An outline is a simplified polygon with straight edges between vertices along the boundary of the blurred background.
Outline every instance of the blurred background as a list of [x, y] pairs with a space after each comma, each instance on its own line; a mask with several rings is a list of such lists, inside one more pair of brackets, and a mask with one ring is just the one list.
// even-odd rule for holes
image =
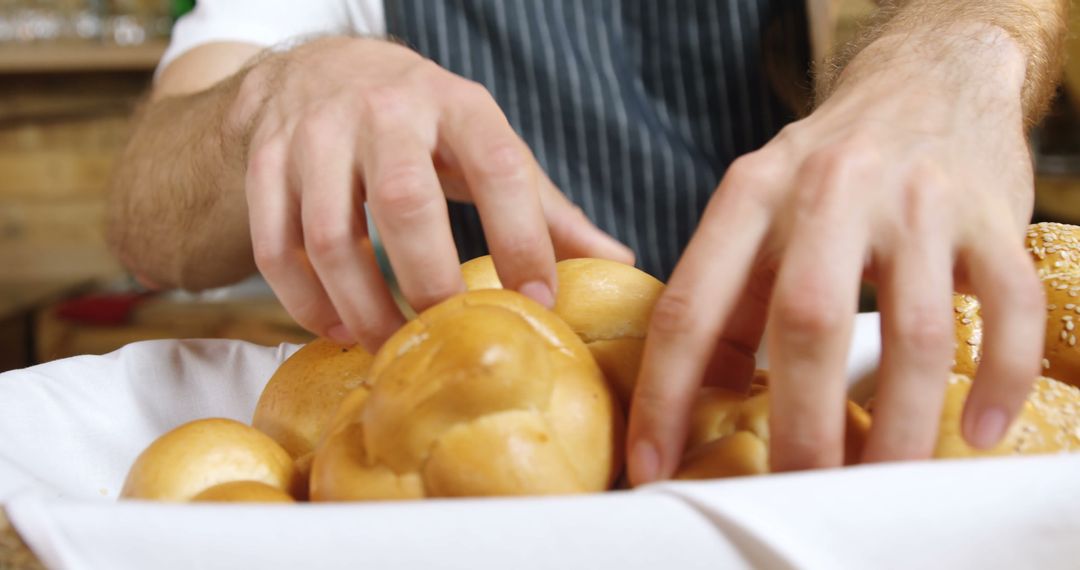
[[[149, 294], [137, 287], [108, 252], [103, 236], [105, 199], [112, 162], [126, 141], [131, 113], [152, 80], [153, 70], [168, 41], [169, 30], [176, 18], [192, 8], [196, 0], [0, 0], [0, 371], [78, 354], [102, 354], [141, 339], [211, 337], [243, 339], [267, 345], [305, 341], [311, 337], [291, 320], [261, 281], [254, 280], [226, 289], [195, 294], [176, 292]], [[1080, 223], [1080, 42], [1073, 40], [1067, 80], [1050, 119], [1034, 133], [1038, 168], [1037, 219]], [[832, 41], [837, 45], [851, 36], [871, 9], [872, 0], [836, 0], [837, 22]]]

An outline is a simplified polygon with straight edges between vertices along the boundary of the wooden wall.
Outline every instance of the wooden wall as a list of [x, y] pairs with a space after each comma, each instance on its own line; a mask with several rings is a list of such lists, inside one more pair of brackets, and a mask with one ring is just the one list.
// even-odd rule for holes
[[150, 80], [148, 72], [89, 73], [0, 75], [0, 279], [61, 279], [118, 275], [119, 268], [106, 249], [103, 236], [105, 194], [113, 159], [126, 140], [131, 111]]

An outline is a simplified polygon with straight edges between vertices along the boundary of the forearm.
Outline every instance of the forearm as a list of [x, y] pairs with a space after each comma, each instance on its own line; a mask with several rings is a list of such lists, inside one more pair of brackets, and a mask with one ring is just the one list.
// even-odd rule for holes
[[207, 90], [190, 95], [160, 98], [146, 104], [137, 117], [133, 134], [114, 171], [109, 204], [108, 237], [112, 249], [135, 274], [160, 286], [200, 289], [237, 281], [254, 271], [244, 194], [245, 143], [243, 130], [229, 120], [230, 110], [238, 97], [243, 71]]
[[[1025, 124], [1030, 125], [1038, 121], [1047, 109], [1061, 72], [1066, 31], [1065, 18], [1068, 0], [887, 0], [881, 2], [882, 7], [873, 25], [867, 27], [856, 41], [842, 51], [826, 68], [819, 100], [824, 100], [841, 84], [850, 80], [846, 68], [866, 48], [882, 41], [888, 42], [893, 50], [918, 51], [927, 37], [932, 37], [942, 46], [956, 45], [966, 40], [974, 40], [973, 44], [963, 49], [978, 49], [975, 44], [991, 44], [995, 32], [1010, 42], [1021, 52], [1024, 63], [1023, 83], [1019, 93]], [[987, 75], [999, 73], [999, 68], [984, 69]], [[925, 54], [934, 59], [936, 54], [930, 53]]]

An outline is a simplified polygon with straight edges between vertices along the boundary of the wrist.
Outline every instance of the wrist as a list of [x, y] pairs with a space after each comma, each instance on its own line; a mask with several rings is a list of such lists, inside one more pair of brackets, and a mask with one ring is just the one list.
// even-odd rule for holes
[[868, 85], [875, 85], [884, 90], [892, 91], [915, 86], [954, 101], [961, 97], [973, 95], [982, 101], [1021, 107], [1027, 64], [1023, 49], [1011, 35], [999, 27], [982, 23], [957, 23], [945, 28], [923, 31], [893, 31], [877, 39], [858, 54], [838, 77], [833, 94], [858, 86], [861, 91]]
[[236, 74], [227, 87], [231, 93], [229, 101], [225, 108], [222, 126], [224, 138], [243, 141], [248, 141], [255, 124], [273, 90], [272, 85], [276, 83], [284, 54], [269, 53]]

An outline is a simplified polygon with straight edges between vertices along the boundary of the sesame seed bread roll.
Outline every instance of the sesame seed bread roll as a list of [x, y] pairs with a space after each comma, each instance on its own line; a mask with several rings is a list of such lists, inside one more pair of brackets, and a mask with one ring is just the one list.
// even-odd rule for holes
[[[1042, 368], [1045, 375], [1073, 385], [1080, 386], [1080, 350], [1076, 328], [1080, 322], [1080, 226], [1055, 223], [1041, 223], [1028, 226], [1025, 244], [1044, 287], [1047, 303], [1047, 311]], [[969, 296], [956, 294], [954, 298], [956, 325], [956, 347], [953, 372], [973, 376], [976, 372], [981, 354], [982, 326], [978, 301]]]
[[1026, 237], [1026, 245], [1034, 260], [1039, 277], [1061, 273], [1080, 273], [1080, 227], [1072, 225], [1056, 223], [1040, 223], [1029, 225]]
[[980, 306], [976, 298], [972, 296], [955, 293], [953, 297], [955, 327], [954, 358], [952, 370], [956, 373], [974, 376], [981, 357], [981, 346], [983, 329], [981, 316], [979, 312]]
[[[554, 311], [584, 341], [625, 408], [630, 403], [639, 370], [652, 309], [664, 288], [663, 282], [632, 266], [604, 259], [565, 259], [556, 264], [558, 287]], [[491, 256], [483, 256], [462, 264], [462, 273], [469, 290], [501, 288]]]
[[963, 407], [972, 384], [971, 377], [954, 374], [949, 377], [934, 458], [956, 458], [1010, 455], [1031, 455], [1080, 450], [1080, 389], [1045, 377], [1038, 378], [1018, 417], [998, 445], [988, 450], [978, 450], [968, 445], [961, 432], [961, 424]]
[[1080, 347], [1078, 343], [1080, 320], [1080, 274], [1057, 274], [1044, 277], [1043, 282], [1047, 300], [1047, 315], [1044, 344], [1043, 374], [1075, 386], [1080, 385]]
[[303, 487], [289, 454], [271, 438], [254, 428], [230, 419], [211, 418], [189, 422], [168, 432], [149, 445], [137, 458], [129, 472], [121, 493], [121, 498], [169, 501], [188, 501], [210, 488], [223, 483], [238, 481], [255, 481], [271, 486], [287, 494], [295, 494]]
[[312, 462], [311, 499], [316, 501], [413, 499], [432, 497], [559, 494], [603, 491], [611, 486], [622, 464], [623, 415], [613, 394], [585, 345], [558, 316], [514, 291], [480, 290], [457, 295], [427, 310], [391, 336], [375, 356], [367, 381], [344, 400]]
[[[764, 374], [760, 371], [754, 376], [761, 379], [747, 395], [716, 387], [702, 388], [691, 410], [686, 450], [675, 475], [675, 479], [706, 479], [765, 474], [769, 472], [768, 450], [769, 440], [769, 397]], [[845, 443], [845, 464], [850, 465], [859, 462], [870, 428], [870, 418], [866, 411], [849, 401], [846, 408]]]

